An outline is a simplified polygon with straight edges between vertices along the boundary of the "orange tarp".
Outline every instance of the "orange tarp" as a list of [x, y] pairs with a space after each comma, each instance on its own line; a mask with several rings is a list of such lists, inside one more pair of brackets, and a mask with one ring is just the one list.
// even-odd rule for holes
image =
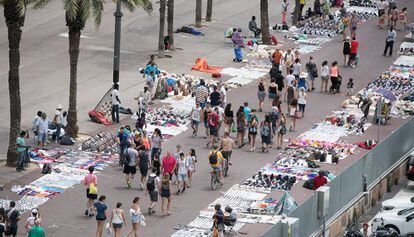
[[196, 63], [192, 68], [192, 70], [195, 70], [209, 73], [216, 74], [220, 73], [222, 69], [222, 67], [218, 67], [210, 66], [208, 65], [206, 59], [202, 58], [198, 58], [196, 59]]

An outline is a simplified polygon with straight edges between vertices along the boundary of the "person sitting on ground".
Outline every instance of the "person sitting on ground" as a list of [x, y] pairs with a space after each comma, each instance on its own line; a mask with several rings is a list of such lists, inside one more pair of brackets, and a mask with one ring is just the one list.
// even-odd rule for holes
[[314, 188], [312, 189], [316, 190], [320, 187], [323, 186], [328, 183], [328, 181], [326, 177], [325, 176], [325, 172], [321, 170], [320, 170], [318, 174], [319, 175], [314, 178]]
[[236, 33], [237, 29], [238, 28], [231, 27], [233, 28], [229, 28], [225, 33], [225, 38], [227, 38], [231, 39], [235, 31]]
[[305, 17], [305, 19], [312, 18], [314, 16], [314, 12], [312, 10], [310, 6], [306, 12]]
[[248, 26], [249, 30], [253, 32], [254, 34], [255, 39], [256, 37], [260, 36], [261, 32], [261, 29], [257, 27], [256, 18], [255, 16], [252, 16], [252, 18], [249, 22]]
[[223, 223], [225, 226], [235, 226], [237, 219], [237, 214], [231, 207], [227, 206], [225, 208], [224, 220]]
[[175, 31], [177, 32], [175, 33], [186, 33], [191, 34], [197, 36], [201, 36], [199, 35], [203, 36], [206, 35], [203, 32], [195, 30], [194, 28], [185, 26], [183, 26]]

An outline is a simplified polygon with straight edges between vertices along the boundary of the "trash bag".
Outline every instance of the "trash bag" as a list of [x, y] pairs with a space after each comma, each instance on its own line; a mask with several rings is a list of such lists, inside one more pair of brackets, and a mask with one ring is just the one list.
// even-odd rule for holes
[[60, 143], [62, 145], [73, 145], [75, 143], [74, 140], [67, 135], [65, 135], [61, 138]]

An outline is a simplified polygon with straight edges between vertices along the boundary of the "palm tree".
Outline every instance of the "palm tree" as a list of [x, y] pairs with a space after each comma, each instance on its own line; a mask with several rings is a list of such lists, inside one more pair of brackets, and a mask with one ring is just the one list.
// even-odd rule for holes
[[[69, 101], [69, 106], [67, 120], [68, 123], [66, 129], [67, 134], [72, 137], [77, 137], [77, 135], [79, 128], [77, 124], [77, 70], [79, 54], [80, 37], [81, 33], [85, 26], [86, 22], [89, 18], [93, 18], [96, 28], [100, 25], [102, 16], [104, 0], [64, 0], [64, 6], [66, 23], [69, 33], [69, 47], [70, 69]], [[116, 0], [121, 2], [122, 6], [132, 12], [137, 7], [142, 7], [146, 12], [151, 12], [152, 8], [152, 3], [148, 0]], [[33, 8], [38, 9], [46, 6], [49, 0], [33, 0], [34, 5]]]
[[160, 6], [159, 10], [160, 14], [159, 25], [159, 32], [158, 51], [158, 57], [163, 58], [161, 57], [165, 57], [164, 35], [165, 21], [166, 4], [166, 0], [160, 0]]
[[213, 0], [207, 0], [207, 5], [206, 16], [206, 20], [207, 22], [211, 22], [212, 18], [212, 12], [213, 4]]
[[292, 25], [296, 26], [298, 22], [300, 15], [300, 0], [295, 0], [295, 5], [293, 17], [292, 21]]
[[6, 25], [8, 30], [9, 52], [9, 72], [8, 77], [10, 108], [10, 119], [9, 142], [7, 153], [7, 166], [14, 166], [18, 156], [16, 140], [20, 132], [21, 120], [21, 106], [19, 78], [20, 52], [19, 48], [22, 34], [22, 28], [24, 24], [26, 7], [26, 2], [23, 0], [0, 0], [0, 5], [4, 5], [4, 14]]
[[269, 29], [269, 25], [268, 6], [268, 0], [261, 0], [260, 3], [261, 24], [262, 36], [263, 45], [264, 44], [270, 44], [271, 42]]
[[173, 22], [174, 18], [174, 0], [168, 0], [167, 7], [168, 5], [167, 18], [167, 33], [170, 38], [169, 40], [170, 46], [170, 50], [175, 50], [174, 45], [174, 26]]
[[201, 27], [202, 15], [202, 0], [196, 0], [196, 7], [195, 22], [195, 26], [199, 28]]

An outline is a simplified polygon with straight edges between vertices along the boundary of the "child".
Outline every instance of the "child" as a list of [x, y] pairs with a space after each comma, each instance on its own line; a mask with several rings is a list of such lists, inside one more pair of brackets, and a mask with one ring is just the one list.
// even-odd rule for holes
[[347, 84], [347, 90], [348, 88], [347, 92], [347, 96], [352, 96], [354, 94], [353, 89], [354, 85], [353, 80], [353, 78], [350, 78]]

